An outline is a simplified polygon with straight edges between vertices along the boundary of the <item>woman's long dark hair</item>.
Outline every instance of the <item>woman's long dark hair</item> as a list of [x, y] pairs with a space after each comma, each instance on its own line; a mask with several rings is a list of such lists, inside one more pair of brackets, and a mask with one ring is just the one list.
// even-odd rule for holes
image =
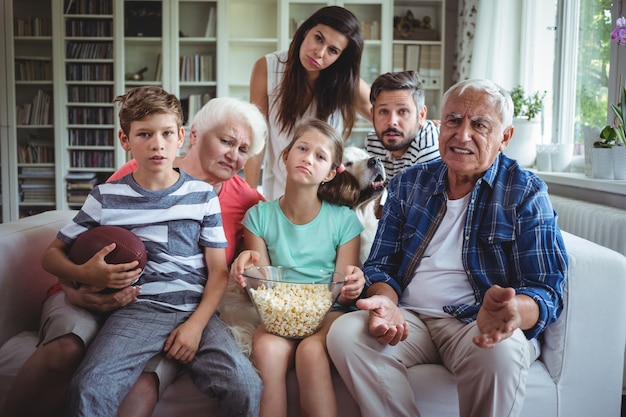
[[306, 79], [306, 72], [299, 59], [300, 48], [307, 33], [310, 29], [319, 24], [323, 24], [345, 35], [348, 39], [348, 45], [335, 62], [327, 68], [321, 71], [310, 94], [316, 105], [315, 117], [326, 121], [336, 110], [340, 110], [344, 123], [343, 136], [348, 137], [354, 125], [356, 117], [356, 101], [358, 93], [361, 57], [363, 49], [363, 41], [360, 23], [354, 14], [344, 8], [337, 6], [329, 6], [320, 9], [312, 15], [298, 28], [293, 37], [289, 50], [284, 74], [278, 90], [278, 122], [282, 131], [290, 133], [308, 108], [305, 100], [308, 90]]

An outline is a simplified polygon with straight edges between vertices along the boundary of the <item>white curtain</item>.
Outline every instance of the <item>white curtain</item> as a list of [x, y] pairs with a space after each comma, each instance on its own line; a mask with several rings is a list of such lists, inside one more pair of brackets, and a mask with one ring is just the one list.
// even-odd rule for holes
[[537, 53], [546, 52], [553, 58], [553, 51], [544, 38], [545, 32], [537, 31], [537, 26], [546, 26], [540, 22], [547, 3], [552, 3], [539, 0], [458, 0], [458, 24], [455, 57], [456, 61], [453, 73], [453, 82], [471, 78], [487, 78], [510, 90], [520, 83], [530, 90], [538, 90], [542, 77], [537, 73], [533, 64], [538, 58]]

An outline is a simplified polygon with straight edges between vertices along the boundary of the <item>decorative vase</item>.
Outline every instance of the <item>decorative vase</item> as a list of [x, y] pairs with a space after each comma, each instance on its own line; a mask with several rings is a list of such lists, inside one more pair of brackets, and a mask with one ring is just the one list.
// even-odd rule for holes
[[598, 127], [583, 127], [584, 137], [584, 172], [585, 176], [589, 177], [593, 177], [592, 170], [592, 152], [593, 146], [596, 141], [600, 140], [600, 135], [601, 129]]
[[553, 144], [550, 154], [551, 160], [551, 167], [553, 172], [563, 172], [567, 171], [572, 160], [574, 149], [574, 144], [565, 144], [562, 143], [558, 144]]
[[612, 153], [613, 153], [611, 148], [592, 148], [592, 170], [593, 178], [604, 179], [613, 179], [613, 158]]
[[613, 174], [614, 180], [626, 180], [626, 146], [614, 146], [611, 150], [612, 156]]
[[527, 118], [520, 118], [516, 117], [513, 121], [515, 131], [504, 152], [508, 156], [516, 160], [523, 167], [533, 167], [537, 154], [536, 145], [541, 142], [541, 125], [539, 120], [535, 119], [529, 121]]
[[539, 171], [548, 172], [552, 171], [551, 158], [551, 153], [550, 153], [552, 145], [550, 144], [543, 144], [537, 145], [536, 162], [536, 169]]

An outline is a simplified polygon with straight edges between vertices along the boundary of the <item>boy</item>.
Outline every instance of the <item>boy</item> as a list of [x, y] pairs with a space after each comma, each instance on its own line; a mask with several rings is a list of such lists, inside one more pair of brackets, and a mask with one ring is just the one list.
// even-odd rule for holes
[[[44, 255], [43, 267], [54, 275], [96, 286], [122, 288], [139, 277], [140, 293], [138, 300], [112, 313], [92, 343], [83, 362], [72, 380], [68, 393], [68, 414], [72, 416], [115, 415], [122, 400], [151, 357], [162, 351], [188, 368], [197, 387], [205, 394], [218, 397], [223, 415], [257, 415], [262, 386], [258, 376], [224, 324], [214, 313], [227, 285], [228, 275], [224, 249], [226, 242], [221, 224], [220, 206], [212, 186], [173, 168], [173, 160], [183, 143], [182, 108], [177, 98], [158, 87], [138, 87], [115, 99], [120, 105], [119, 115], [121, 128], [118, 134], [121, 145], [138, 163], [138, 169], [120, 180], [100, 185], [95, 188], [71, 223], [61, 230]], [[90, 228], [105, 224], [121, 226], [133, 231], [144, 241], [148, 255], [148, 263], [143, 271], [138, 271], [136, 262], [109, 266], [103, 259], [114, 247], [114, 243], [104, 248], [83, 265], [75, 265], [66, 258], [67, 249], [78, 235]]]

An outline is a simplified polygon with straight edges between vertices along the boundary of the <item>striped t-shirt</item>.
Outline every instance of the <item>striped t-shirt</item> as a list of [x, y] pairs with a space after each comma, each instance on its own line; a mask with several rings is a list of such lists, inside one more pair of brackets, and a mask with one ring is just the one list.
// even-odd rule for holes
[[142, 288], [138, 301], [151, 302], [167, 306], [178, 310], [193, 311], [200, 302], [207, 278], [207, 270], [204, 257], [204, 247], [223, 248], [227, 246], [223, 229], [219, 202], [212, 186], [205, 182], [194, 178], [181, 171], [177, 182], [169, 188], [161, 190], [147, 190], [138, 185], [130, 174], [116, 181], [96, 186], [72, 221], [59, 232], [57, 238], [69, 245], [82, 233], [91, 228], [101, 225], [114, 225], [124, 227], [139, 236], [146, 246], [148, 262], [137, 284]]

